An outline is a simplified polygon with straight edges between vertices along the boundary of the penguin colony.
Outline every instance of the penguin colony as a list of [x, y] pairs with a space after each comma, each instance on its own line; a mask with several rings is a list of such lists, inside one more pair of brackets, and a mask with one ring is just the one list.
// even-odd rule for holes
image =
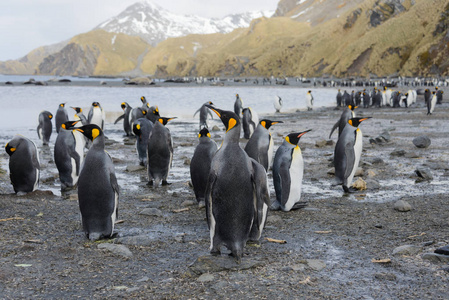
[[[266, 119], [259, 120], [256, 112], [250, 108], [243, 108], [243, 102], [237, 93], [233, 111], [216, 108], [210, 100], [198, 108], [200, 123], [199, 142], [195, 149], [190, 166], [190, 175], [194, 193], [198, 203], [206, 206], [206, 218], [210, 236], [210, 253], [219, 256], [224, 245], [239, 264], [247, 243], [258, 243], [263, 231], [269, 208], [286, 212], [304, 207], [308, 203], [301, 200], [301, 193], [304, 163], [298, 141], [312, 129], [285, 134], [283, 142], [274, 154], [272, 137], [269, 131], [270, 126], [284, 122]], [[72, 107], [75, 111], [74, 120], [70, 121], [64, 103], [60, 104], [55, 117], [58, 135], [55, 143], [54, 152], [55, 163], [58, 169], [62, 191], [77, 189], [83, 229], [88, 239], [93, 240], [113, 237], [114, 225], [118, 217], [119, 189], [112, 159], [105, 149], [104, 112], [99, 103], [94, 101], [86, 119], [80, 107]], [[356, 92], [338, 91], [336, 99], [337, 107], [346, 107], [330, 133], [329, 139], [338, 127], [338, 140], [334, 150], [335, 183], [342, 186], [345, 193], [351, 193], [351, 184], [362, 154], [362, 134], [359, 125], [370, 117], [356, 117], [355, 110], [360, 104], [367, 108], [373, 106], [407, 107], [416, 103], [417, 91], [411, 90], [404, 94], [399, 91], [375, 88], [370, 92], [365, 90]], [[173, 158], [173, 141], [167, 123], [175, 118], [160, 117], [157, 106], [150, 106], [144, 97], [140, 98], [143, 105], [133, 108], [126, 102], [120, 103], [124, 113], [114, 123], [123, 120], [123, 129], [126, 136], [135, 137], [138, 162], [148, 170], [148, 185], [157, 188], [160, 184], [166, 185]], [[34, 191], [38, 187], [40, 167], [38, 150], [33, 142], [23, 136], [16, 136], [6, 145], [5, 150], [10, 156], [10, 174], [11, 182], [16, 193], [26, 193]], [[220, 148], [212, 138], [208, 128], [207, 117], [216, 114], [225, 127], [226, 132]], [[38, 135], [44, 145], [48, 145], [52, 129], [52, 114], [44, 110], [39, 116]], [[442, 91], [424, 91], [429, 116], [434, 113], [435, 105], [442, 102]], [[270, 202], [268, 175], [271, 169], [276, 199]], [[306, 97], [308, 111], [313, 109], [313, 97], [309, 90]], [[278, 96], [273, 103], [277, 113], [282, 108], [282, 99]], [[239, 145], [242, 129], [244, 137], [248, 141], [244, 149]], [[91, 141], [87, 151], [85, 138]]]

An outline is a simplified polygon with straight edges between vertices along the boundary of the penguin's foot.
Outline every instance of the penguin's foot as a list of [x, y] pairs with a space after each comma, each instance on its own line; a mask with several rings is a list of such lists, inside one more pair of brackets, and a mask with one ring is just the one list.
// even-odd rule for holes
[[169, 183], [165, 180], [162, 180], [162, 186], [172, 185], [170, 184], [172, 183]]
[[153, 186], [153, 180], [151, 180], [146, 184], [149, 186]]
[[221, 251], [219, 250], [214, 250], [214, 249], [210, 251], [210, 254], [213, 256], [220, 256], [221, 255]]
[[142, 161], [138, 164], [140, 164], [140, 166], [144, 166], [145, 165]]
[[352, 193], [357, 192], [357, 189], [356, 189], [352, 187], [348, 187], [345, 185], [343, 185], [343, 189], [345, 193]]

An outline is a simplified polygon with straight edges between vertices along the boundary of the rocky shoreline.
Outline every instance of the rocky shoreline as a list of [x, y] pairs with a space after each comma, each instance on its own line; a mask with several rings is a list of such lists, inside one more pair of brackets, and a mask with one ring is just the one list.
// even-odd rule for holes
[[[138, 165], [134, 141], [126, 138], [122, 141], [108, 140], [106, 148], [113, 158], [121, 189], [116, 239], [95, 243], [88, 241], [81, 230], [76, 192], [61, 198], [50, 191], [58, 181], [51, 148], [40, 147], [43, 169], [39, 191], [23, 196], [13, 195], [7, 172], [1, 172], [0, 191], [0, 250], [0, 293], [4, 299], [37, 298], [108, 298], [112, 297], [164, 299], [169, 298], [237, 299], [242, 297], [280, 299], [308, 298], [313, 299], [435, 299], [448, 297], [446, 283], [449, 276], [449, 256], [433, 252], [448, 243], [448, 200], [449, 167], [448, 160], [449, 104], [438, 105], [433, 115], [428, 117], [420, 95], [417, 107], [405, 108], [356, 109], [357, 115], [373, 117], [361, 125], [364, 136], [364, 147], [358, 175], [366, 184], [366, 189], [350, 195], [344, 195], [341, 187], [332, 186], [332, 160], [336, 134], [331, 141], [327, 138], [333, 125], [341, 114], [341, 109], [327, 108], [268, 115], [264, 117], [285, 121], [270, 128], [275, 141], [275, 149], [281, 144], [283, 136], [294, 131], [312, 129], [300, 142], [305, 162], [303, 199], [309, 203], [306, 208], [290, 212], [270, 211], [259, 247], [247, 247], [240, 266], [225, 254], [217, 258], [209, 255], [209, 238], [204, 209], [198, 207], [189, 183], [188, 166], [197, 142], [197, 122], [174, 122], [166, 127], [183, 135], [174, 136], [174, 160], [167, 187], [151, 188], [146, 185], [146, 171]], [[425, 135], [431, 142], [427, 148], [418, 148], [412, 140]], [[222, 125], [213, 119], [219, 130], [211, 133], [219, 145], [224, 134]], [[274, 195], [270, 171], [269, 178], [271, 199]], [[116, 127], [104, 133], [119, 133], [120, 129]], [[4, 151], [0, 156], [3, 162], [8, 160]]]

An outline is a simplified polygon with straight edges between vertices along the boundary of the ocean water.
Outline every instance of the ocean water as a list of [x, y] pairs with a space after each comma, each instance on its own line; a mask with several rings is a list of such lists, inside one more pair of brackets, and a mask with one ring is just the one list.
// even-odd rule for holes
[[[133, 87], [83, 86], [59, 86], [9, 85], [0, 87], [0, 102], [3, 106], [0, 110], [0, 128], [2, 132], [0, 140], [2, 145], [15, 134], [22, 134], [38, 142], [36, 130], [39, 113], [43, 110], [47, 110], [55, 114], [60, 103], [65, 103], [70, 117], [76, 113], [69, 106], [80, 106], [86, 116], [93, 101], [99, 101], [106, 113], [106, 123], [110, 124], [123, 112], [120, 106], [121, 102], [127, 102], [133, 107], [141, 106], [140, 96], [145, 96], [150, 105], [158, 105], [161, 116], [172, 117], [177, 117], [176, 122], [187, 122], [198, 123], [198, 114], [194, 119], [193, 115], [204, 102], [211, 101], [220, 109], [233, 110], [235, 95], [239, 94], [245, 107], [250, 107], [259, 114], [274, 113], [273, 100], [279, 95], [283, 100], [283, 112], [292, 111], [305, 108], [305, 96], [309, 89], [285, 86], [226, 86], [222, 87], [210, 86]], [[336, 89], [328, 88], [311, 88], [314, 99], [314, 107], [329, 106], [335, 105]], [[45, 80], [49, 78], [34, 78], [38, 80]], [[120, 126], [121, 122], [115, 126]]]

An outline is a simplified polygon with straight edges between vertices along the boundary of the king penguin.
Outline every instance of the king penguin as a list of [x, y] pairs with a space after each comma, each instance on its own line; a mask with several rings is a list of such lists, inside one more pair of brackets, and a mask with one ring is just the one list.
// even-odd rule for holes
[[358, 126], [364, 121], [372, 117], [368, 117], [366, 118], [351, 118], [346, 125], [339, 137], [335, 147], [334, 156], [334, 164], [335, 168], [336, 184], [341, 185], [346, 193], [350, 192], [349, 188], [351, 184], [360, 160], [362, 149], [362, 132]]
[[433, 112], [435, 108], [435, 106], [437, 102], [437, 96], [435, 91], [432, 91], [432, 96], [431, 96], [429, 101], [427, 101], [427, 115], [431, 115]]
[[341, 115], [339, 121], [336, 122], [333, 127], [330, 133], [329, 138], [330, 139], [335, 129], [338, 127], [339, 131], [338, 129], [339, 137], [340, 135], [347, 123], [349, 119], [354, 118], [355, 116], [355, 114], [354, 109], [358, 106], [348, 105], [344, 110]]
[[243, 102], [239, 95], [240, 94], [236, 94], [236, 98], [234, 104], [234, 111], [237, 116], [240, 116], [241, 112], [242, 114], [243, 106]]
[[147, 153], [149, 136], [153, 128], [153, 123], [149, 120], [145, 118], [139, 118], [134, 122], [133, 127], [133, 132], [136, 137], [136, 147], [138, 155], [140, 166], [147, 166]]
[[173, 143], [170, 131], [165, 125], [174, 118], [170, 118], [160, 117], [156, 123], [155, 121], [153, 128], [150, 133], [148, 142], [147, 159], [148, 168], [147, 168], [149, 180], [148, 185], [158, 187], [162, 180], [162, 185], [168, 185], [167, 178], [170, 169], [172, 165], [173, 155]]
[[66, 122], [68, 121], [68, 113], [66, 109], [65, 108], [65, 103], [61, 103], [58, 108], [55, 117], [55, 124], [57, 133], [59, 133], [61, 125]]
[[342, 96], [341, 91], [339, 88], [336, 96], [336, 101], [337, 107], [345, 106], [343, 104], [343, 94]]
[[307, 110], [309, 111], [313, 110], [313, 103], [314, 99], [312, 95], [312, 91], [310, 90], [309, 90], [306, 95], [306, 102]]
[[77, 126], [80, 126], [89, 124], [87, 119], [85, 115], [83, 114], [82, 109], [83, 108], [77, 107], [70, 107], [75, 110], [76, 113], [75, 113], [74, 117], [75, 121], [81, 121], [81, 125], [80, 123], [77, 123]]
[[222, 145], [213, 157], [205, 194], [206, 210], [211, 242], [210, 250], [211, 254], [218, 255], [222, 245], [226, 246], [239, 264], [241, 260], [245, 244], [248, 240], [258, 242], [266, 220], [269, 198], [266, 172], [260, 164], [249, 157], [239, 145], [241, 126], [239, 118], [234, 112], [221, 110], [208, 105], [219, 117], [227, 129]]
[[[61, 124], [61, 130], [57, 137], [54, 148], [54, 160], [58, 171], [61, 184], [61, 191], [65, 192], [76, 187], [80, 173], [81, 168], [84, 158], [84, 153], [85, 139], [82, 133], [74, 129], [79, 121], [69, 121]], [[66, 129], [71, 128], [73, 129]]]
[[304, 202], [300, 202], [301, 196], [302, 183], [304, 168], [304, 164], [301, 149], [297, 144], [302, 136], [312, 130], [308, 130], [303, 132], [293, 133], [286, 136], [284, 141], [276, 152], [273, 165], [273, 180], [276, 196], [276, 200], [272, 203], [271, 208], [275, 210], [281, 209], [286, 212], [294, 209], [298, 209], [305, 206]]
[[214, 104], [210, 101], [209, 101], [205, 103], [194, 113], [193, 118], [199, 111], [199, 120], [200, 118], [199, 125], [200, 129], [203, 127], [208, 128], [207, 122], [207, 118], [209, 114], [213, 119], [213, 116], [209, 109], [205, 106], [208, 104], [208, 105], [212, 105]]
[[124, 113], [124, 114], [120, 116], [115, 120], [114, 124], [115, 124], [122, 119], [123, 119], [123, 126], [126, 136], [132, 136], [132, 128], [130, 123], [132, 108], [127, 102], [123, 102], [122, 104], [121, 102], [121, 108], [123, 109]]
[[145, 118], [147, 114], [147, 110], [146, 110], [141, 107], [132, 108], [132, 109], [130, 113], [130, 125], [132, 129], [134, 127], [134, 123], [137, 119], [144, 118]]
[[88, 123], [97, 125], [102, 131], [104, 128], [104, 126], [105, 114], [99, 102], [93, 102], [88, 114]]
[[119, 188], [111, 156], [105, 150], [105, 137], [100, 127], [95, 124], [89, 124], [74, 129], [80, 132], [92, 141], [92, 145], [86, 155], [78, 180], [78, 195], [83, 229], [89, 239], [93, 241], [103, 238], [111, 237], [113, 233], [115, 220], [116, 220], [118, 211]]
[[42, 111], [39, 115], [39, 120], [38, 118], [39, 123], [37, 129], [38, 136], [39, 138], [43, 143], [43, 145], [48, 145], [49, 143], [50, 137], [52, 133], [52, 124], [51, 119], [52, 121], [53, 115], [48, 111]]
[[40, 171], [39, 154], [36, 146], [32, 141], [25, 137], [17, 134], [13, 139], [6, 144], [5, 149], [10, 157], [9, 163], [10, 177], [15, 193], [28, 193], [36, 190], [38, 186]]
[[243, 128], [244, 134], [244, 138], [249, 140], [255, 130], [259, 122], [258, 114], [253, 110], [249, 107], [242, 109], [242, 116], [243, 114], [242, 121]]
[[273, 124], [284, 123], [281, 121], [273, 121], [266, 119], [262, 119], [259, 123], [244, 149], [248, 156], [254, 159], [262, 165], [265, 169], [266, 172], [272, 165], [274, 151], [273, 146], [273, 139], [270, 132], [269, 133], [269, 129]]
[[273, 105], [276, 111], [276, 113], [279, 113], [283, 105], [283, 101], [281, 97], [277, 96], [276, 96], [273, 101]]
[[204, 203], [205, 199], [205, 192], [212, 159], [215, 154], [217, 150], [217, 145], [214, 140], [211, 139], [211, 136], [207, 128], [204, 128], [200, 130], [198, 137], [199, 137], [199, 143], [195, 149], [193, 156], [191, 160], [190, 168], [190, 172], [191, 180], [193, 187], [196, 199], [198, 203]]

